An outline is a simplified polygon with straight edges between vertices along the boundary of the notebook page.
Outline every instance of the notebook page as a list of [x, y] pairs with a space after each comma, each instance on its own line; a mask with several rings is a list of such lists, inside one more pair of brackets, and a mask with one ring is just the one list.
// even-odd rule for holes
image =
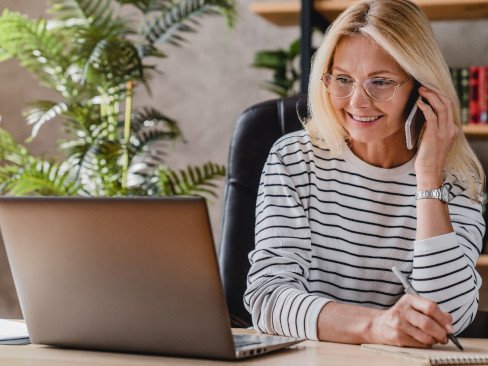
[[24, 338], [28, 338], [29, 336], [26, 324], [22, 322], [11, 321], [11, 320], [0, 319], [0, 341], [5, 340]]
[[465, 350], [464, 352], [459, 351], [452, 343], [445, 345], [436, 345], [430, 349], [411, 348], [390, 346], [374, 344], [365, 344], [361, 345], [361, 349], [368, 350], [400, 357], [406, 357], [425, 361], [429, 364], [434, 365], [465, 365], [488, 364], [488, 340], [475, 340], [467, 342], [464, 338], [461, 342]]

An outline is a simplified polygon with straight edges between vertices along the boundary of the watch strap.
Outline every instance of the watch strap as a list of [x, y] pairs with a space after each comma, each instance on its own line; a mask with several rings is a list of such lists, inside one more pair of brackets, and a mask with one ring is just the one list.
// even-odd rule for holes
[[446, 186], [442, 186], [435, 189], [429, 190], [417, 191], [416, 194], [416, 198], [417, 200], [424, 199], [437, 199], [444, 203], [448, 203], [449, 201], [449, 191], [447, 187]]

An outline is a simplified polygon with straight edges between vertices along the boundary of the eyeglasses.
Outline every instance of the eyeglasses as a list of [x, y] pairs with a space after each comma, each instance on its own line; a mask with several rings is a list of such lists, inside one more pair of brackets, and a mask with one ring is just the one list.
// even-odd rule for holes
[[347, 98], [351, 96], [358, 85], [362, 85], [367, 94], [373, 99], [377, 101], [390, 101], [394, 96], [397, 89], [405, 84], [410, 79], [407, 79], [398, 84], [395, 80], [384, 78], [374, 78], [366, 80], [363, 82], [356, 81], [348, 76], [342, 75], [337, 76], [328, 73], [322, 74], [322, 81], [324, 84], [327, 91], [336, 97], [341, 98]]

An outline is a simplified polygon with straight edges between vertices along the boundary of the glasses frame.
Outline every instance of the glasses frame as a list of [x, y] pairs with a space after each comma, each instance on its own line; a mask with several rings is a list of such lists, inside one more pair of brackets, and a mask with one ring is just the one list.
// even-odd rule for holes
[[388, 101], [394, 98], [395, 95], [398, 88], [404, 85], [411, 78], [408, 78], [403, 81], [399, 83], [392, 79], [386, 78], [384, 79], [390, 80], [395, 83], [395, 88], [393, 92], [392, 96], [387, 99], [383, 100], [378, 99], [372, 96], [365, 86], [366, 82], [373, 79], [368, 79], [364, 81], [357, 81], [353, 79], [353, 86], [350, 93], [346, 96], [341, 97], [336, 95], [329, 90], [325, 82], [325, 77], [329, 75], [334, 78], [337, 76], [330, 73], [323, 73], [321, 80], [326, 90], [331, 94], [338, 98], [342, 99], [349, 98], [354, 92], [359, 84], [362, 86], [368, 96], [375, 101], [384, 102]]

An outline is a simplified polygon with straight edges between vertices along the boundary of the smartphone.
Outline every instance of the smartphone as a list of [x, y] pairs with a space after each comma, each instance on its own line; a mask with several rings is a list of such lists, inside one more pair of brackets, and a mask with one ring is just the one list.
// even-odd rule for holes
[[418, 110], [417, 101], [421, 99], [418, 97], [409, 114], [406, 121], [405, 125], [405, 129], [406, 143], [407, 149], [412, 150], [414, 147], [417, 141], [417, 130], [415, 122], [416, 118], [415, 118]]
[[422, 111], [418, 109], [417, 105], [417, 101], [421, 99], [418, 93], [418, 88], [419, 86], [417, 82], [407, 104], [407, 110], [410, 109], [405, 124], [405, 129], [406, 143], [407, 149], [411, 150], [414, 148], [418, 141], [423, 124], [425, 120]]

